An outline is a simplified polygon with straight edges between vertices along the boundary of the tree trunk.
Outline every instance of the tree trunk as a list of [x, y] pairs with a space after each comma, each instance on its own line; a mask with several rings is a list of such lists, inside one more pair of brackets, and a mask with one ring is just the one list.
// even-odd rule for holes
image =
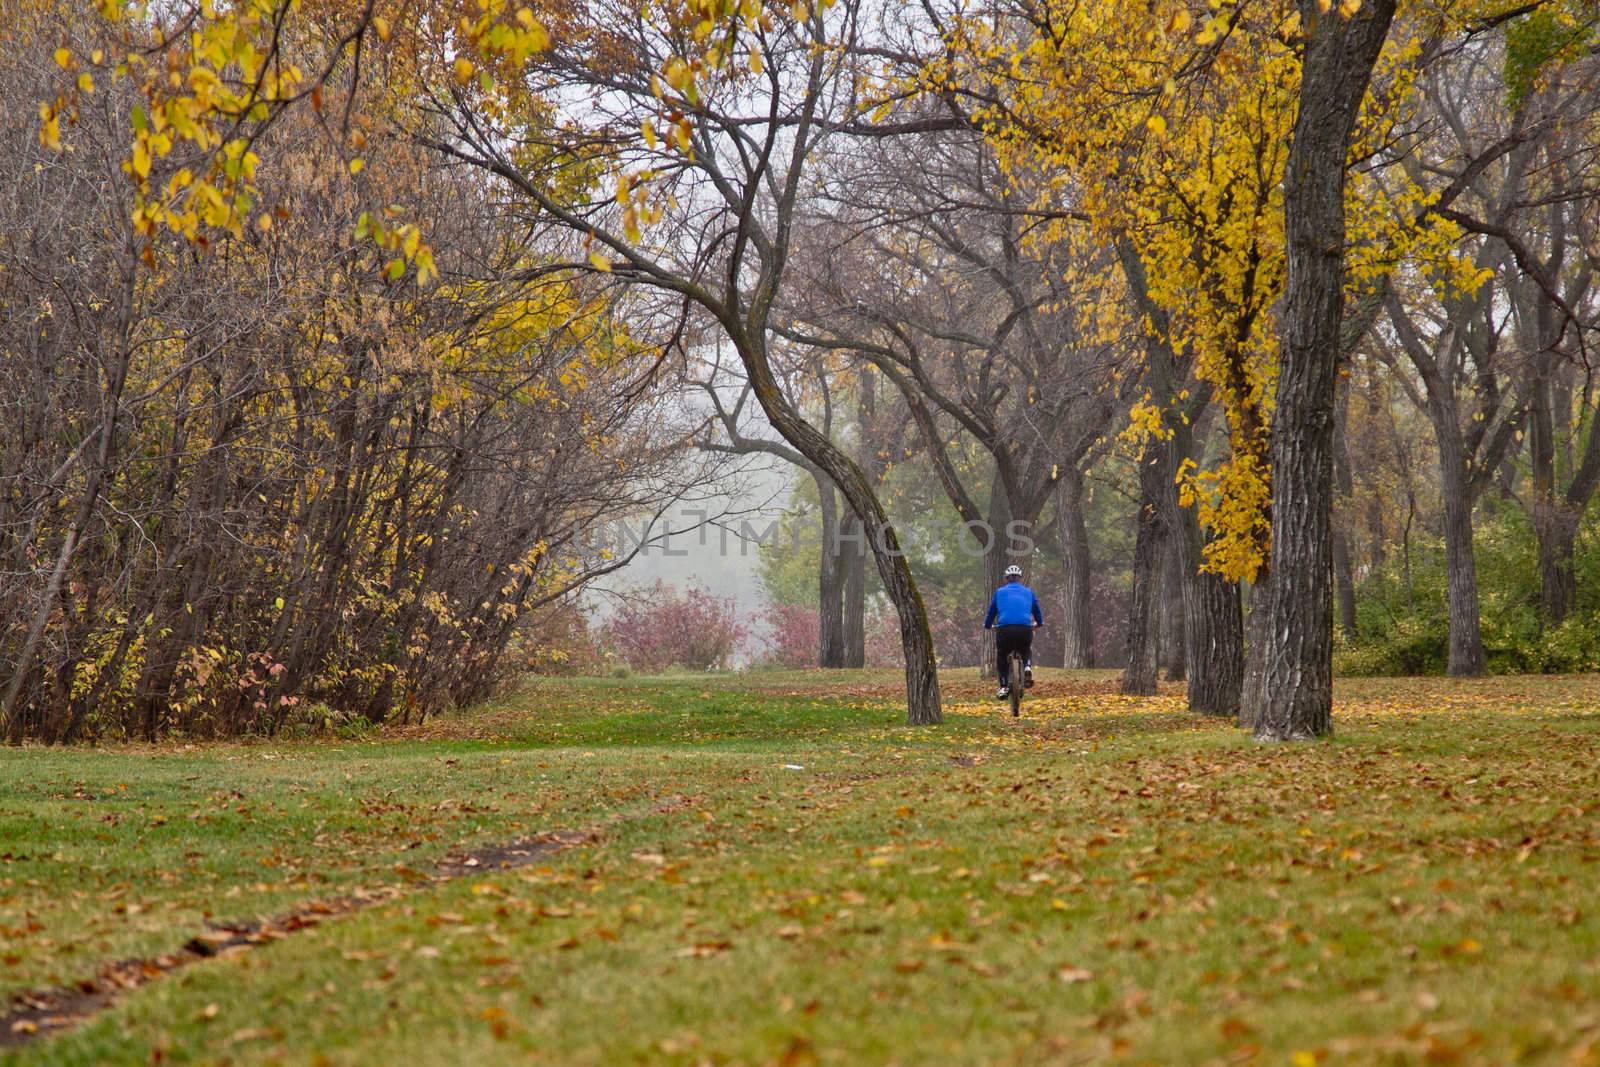
[[1341, 628], [1347, 638], [1356, 637], [1357, 609], [1354, 579], [1347, 541], [1343, 531], [1336, 524], [1332, 533], [1332, 554]]
[[819, 635], [818, 666], [825, 668], [843, 667], [845, 660], [844, 607], [842, 598], [844, 580], [843, 553], [849, 549], [840, 542], [839, 500], [831, 483], [820, 475], [816, 479], [819, 495], [822, 526], [818, 583], [819, 595]]
[[1573, 509], [1552, 505], [1536, 510], [1535, 521], [1538, 543], [1541, 584], [1541, 614], [1546, 624], [1559, 625], [1568, 617], [1576, 597], [1576, 585], [1574, 567], [1574, 549], [1579, 517]]
[[[976, 534], [980, 538], [987, 537], [983, 559], [987, 591], [993, 593], [1004, 581], [1004, 570], [1013, 560], [1007, 554], [1007, 527], [1012, 518], [1008, 498], [997, 470], [992, 480], [989, 506], [986, 520], [989, 530]], [[996, 646], [992, 640], [982, 640], [980, 644], [979, 677], [990, 679], [998, 678]]]
[[1231, 717], [1239, 712], [1245, 669], [1244, 637], [1239, 585], [1220, 575], [1202, 571], [1189, 580], [1185, 602], [1185, 616], [1191, 641], [1188, 704], [1192, 712]]
[[1344, 191], [1346, 162], [1353, 123], [1394, 13], [1395, 0], [1370, 0], [1348, 19], [1334, 7], [1323, 13], [1316, 0], [1300, 0], [1301, 25], [1308, 30], [1293, 138], [1285, 176], [1287, 282], [1282, 303], [1279, 375], [1271, 443], [1272, 521], [1270, 558], [1274, 587], [1268, 610], [1263, 680], [1251, 718], [1257, 740], [1280, 741], [1320, 737], [1332, 731], [1332, 590], [1331, 527], [1334, 385], [1340, 351], [1345, 243]]
[[1476, 676], [1484, 673], [1485, 659], [1481, 638], [1479, 604], [1473, 548], [1472, 494], [1460, 446], [1461, 438], [1453, 419], [1450, 425], [1441, 427], [1437, 436], [1440, 450], [1439, 461], [1444, 509], [1444, 532], [1448, 590], [1449, 646], [1448, 673], [1454, 676]]
[[[1217, 574], [1201, 571], [1203, 536], [1195, 510], [1174, 504], [1172, 531], [1174, 553], [1179, 558], [1183, 580], [1181, 602], [1178, 606], [1183, 619], [1188, 672], [1188, 710], [1207, 714], [1233, 716], [1239, 711], [1245, 666], [1243, 622], [1238, 584]], [[1173, 439], [1174, 447], [1183, 448], [1185, 457], [1193, 452], [1186, 432], [1176, 432]]]
[[866, 552], [862, 537], [862, 524], [853, 512], [847, 512], [842, 523], [845, 539], [842, 549], [841, 564], [844, 572], [842, 616], [843, 628], [843, 667], [858, 668], [865, 666], [865, 632]]
[[[1590, 425], [1588, 442], [1567, 491], [1561, 494], [1556, 484], [1555, 443], [1555, 411], [1561, 410], [1564, 422], [1573, 405], [1569, 396], [1558, 404], [1552, 400], [1554, 367], [1550, 367], [1535, 385], [1528, 437], [1532, 479], [1532, 518], [1538, 544], [1541, 591], [1541, 621], [1555, 627], [1564, 621], [1572, 609], [1576, 598], [1574, 553], [1576, 531], [1600, 476], [1600, 427]], [[1575, 438], [1577, 427], [1570, 429]]]
[[936, 655], [925, 606], [898, 536], [860, 466], [806, 420], [783, 395], [773, 373], [762, 333], [747, 333], [742, 322], [727, 318], [723, 323], [738, 350], [755, 395], [770, 424], [799, 452], [829, 475], [863, 523], [884, 590], [897, 611], [906, 672], [908, 724], [917, 725], [935, 724], [943, 721]]
[[1242, 728], [1253, 730], [1256, 724], [1255, 714], [1261, 706], [1265, 672], [1266, 651], [1268, 644], [1267, 626], [1273, 590], [1272, 576], [1269, 565], [1262, 565], [1250, 590], [1245, 653], [1245, 668], [1240, 697], [1239, 724]]
[[1069, 669], [1086, 669], [1094, 666], [1090, 584], [1092, 571], [1091, 550], [1083, 510], [1083, 475], [1076, 467], [1067, 467], [1058, 483], [1057, 502], [1058, 522], [1063, 548], [1064, 570], [1063, 590], [1064, 668]]
[[[1348, 538], [1342, 525], [1335, 521], [1332, 532], [1332, 553], [1340, 626], [1347, 638], [1355, 638], [1357, 617], [1354, 577]], [[1336, 387], [1335, 458], [1334, 462], [1338, 504], [1341, 510], [1347, 509], [1353, 493], [1353, 466], [1348, 445], [1348, 421], [1350, 401], [1350, 387], [1347, 379], [1341, 378]], [[1347, 336], [1342, 347], [1345, 352], [1350, 352], [1356, 343]], [[1381, 303], [1373, 301], [1374, 312]]]
[[1190, 624], [1186, 605], [1189, 594], [1188, 586], [1191, 577], [1188, 554], [1180, 545], [1180, 536], [1172, 535], [1167, 538], [1161, 598], [1161, 654], [1167, 681], [1182, 681], [1187, 679], [1187, 650], [1186, 631]]
[[1133, 567], [1133, 586], [1126, 641], [1127, 659], [1119, 690], [1126, 695], [1151, 695], [1157, 692], [1158, 645], [1157, 608], [1159, 603], [1166, 524], [1162, 513], [1164, 492], [1171, 479], [1167, 461], [1168, 449], [1166, 443], [1153, 436], [1147, 437], [1140, 459], [1140, 500], [1136, 523], [1136, 537]]

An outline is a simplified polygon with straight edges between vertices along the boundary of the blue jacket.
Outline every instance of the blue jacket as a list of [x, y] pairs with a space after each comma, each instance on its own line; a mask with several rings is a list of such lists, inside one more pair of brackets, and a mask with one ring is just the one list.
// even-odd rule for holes
[[1024, 626], [1032, 624], [1043, 625], [1042, 614], [1038, 598], [1030, 588], [1019, 582], [1008, 582], [995, 591], [991, 599], [984, 623], [986, 629], [995, 626]]

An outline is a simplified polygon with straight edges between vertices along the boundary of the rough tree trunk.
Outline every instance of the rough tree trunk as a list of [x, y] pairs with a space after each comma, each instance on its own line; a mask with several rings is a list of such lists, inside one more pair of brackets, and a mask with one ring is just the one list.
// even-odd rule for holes
[[1339, 625], [1348, 639], [1356, 636], [1357, 608], [1355, 586], [1347, 539], [1342, 531], [1336, 526], [1333, 531], [1332, 553], [1339, 613]]
[[746, 332], [741, 321], [730, 319], [723, 323], [739, 352], [753, 392], [773, 428], [798, 451], [830, 477], [866, 527], [867, 540], [886, 593], [897, 612], [906, 674], [908, 723], [914, 725], [934, 724], [943, 721], [936, 655], [926, 609], [899, 538], [860, 466], [810, 423], [785, 398], [772, 371], [763, 334]]
[[[977, 536], [987, 536], [988, 542], [984, 556], [984, 571], [988, 592], [992, 594], [1004, 581], [1004, 569], [1013, 562], [1021, 562], [1012, 559], [1007, 553], [1008, 542], [1006, 533], [1011, 517], [1009, 501], [997, 471], [992, 482], [987, 518], [988, 530]], [[990, 679], [998, 678], [996, 647], [994, 641], [986, 639], [980, 642], [980, 677]]]
[[1454, 676], [1477, 676], [1485, 672], [1485, 658], [1481, 637], [1479, 604], [1473, 548], [1472, 493], [1460, 445], [1460, 434], [1453, 422], [1437, 434], [1440, 451], [1439, 462], [1443, 502], [1448, 598], [1449, 636], [1448, 673]]
[[1287, 280], [1282, 306], [1278, 387], [1271, 445], [1272, 521], [1270, 560], [1274, 588], [1267, 610], [1263, 679], [1251, 717], [1257, 740], [1279, 741], [1317, 737], [1332, 731], [1332, 588], [1331, 527], [1334, 388], [1341, 336], [1345, 236], [1344, 193], [1346, 162], [1353, 123], [1394, 13], [1396, 0], [1368, 0], [1348, 19], [1335, 8], [1322, 11], [1317, 0], [1300, 0], [1301, 22], [1307, 33], [1294, 131], [1285, 177]]
[[1239, 711], [1239, 726], [1254, 730], [1256, 710], [1260, 708], [1265, 674], [1265, 654], [1268, 643], [1267, 626], [1273, 587], [1270, 565], [1262, 565], [1250, 590], [1248, 617], [1246, 623], [1245, 670], [1241, 689]]
[[1574, 566], [1575, 539], [1580, 517], [1575, 510], [1555, 503], [1549, 503], [1535, 508], [1535, 529], [1537, 533], [1541, 584], [1541, 612], [1543, 620], [1550, 625], [1558, 625], [1566, 619], [1576, 598], [1576, 584]]
[[1083, 475], [1076, 467], [1069, 467], [1059, 480], [1057, 490], [1058, 528], [1061, 534], [1064, 561], [1063, 604], [1064, 651], [1063, 666], [1068, 669], [1086, 669], [1094, 666], [1090, 581], [1092, 571], [1091, 550], [1083, 510]]
[[1219, 575], [1202, 571], [1190, 581], [1185, 602], [1185, 614], [1191, 642], [1191, 666], [1188, 682], [1188, 703], [1190, 710], [1206, 714], [1233, 717], [1239, 710], [1245, 670], [1244, 638], [1239, 585]]
[[1180, 537], [1173, 535], [1167, 538], [1161, 598], [1161, 655], [1167, 681], [1182, 681], [1187, 679], [1187, 648], [1186, 631], [1190, 624], [1185, 607], [1189, 596], [1190, 564], [1187, 553], [1180, 544]]
[[1158, 644], [1157, 612], [1159, 603], [1166, 524], [1163, 513], [1165, 491], [1172, 479], [1167, 459], [1169, 452], [1167, 444], [1153, 436], [1147, 438], [1140, 459], [1140, 500], [1136, 523], [1136, 536], [1133, 569], [1133, 586], [1126, 641], [1127, 659], [1119, 690], [1126, 695], [1150, 695], [1157, 692]]
[[[1354, 638], [1356, 634], [1357, 613], [1354, 577], [1348, 539], [1340, 523], [1334, 522], [1332, 552], [1340, 626], [1347, 638]], [[1349, 380], [1343, 378], [1336, 384], [1335, 473], [1338, 501], [1341, 508], [1347, 508], [1354, 489], [1353, 473], [1347, 435], [1350, 395]], [[1343, 349], [1348, 353], [1358, 342], [1351, 340], [1347, 333]]]

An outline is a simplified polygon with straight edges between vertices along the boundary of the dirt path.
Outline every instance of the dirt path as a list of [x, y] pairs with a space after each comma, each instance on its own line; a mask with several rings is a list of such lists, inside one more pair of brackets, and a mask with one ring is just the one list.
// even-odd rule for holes
[[174, 951], [144, 958], [106, 964], [95, 976], [70, 985], [15, 994], [0, 1017], [0, 1052], [18, 1048], [81, 1024], [111, 1006], [119, 998], [176, 970], [222, 955], [251, 951], [327, 921], [466, 877], [523, 867], [561, 851], [592, 843], [598, 835], [591, 831], [552, 831], [449, 854], [427, 872], [399, 868], [403, 883], [311, 902], [269, 919], [214, 923]]

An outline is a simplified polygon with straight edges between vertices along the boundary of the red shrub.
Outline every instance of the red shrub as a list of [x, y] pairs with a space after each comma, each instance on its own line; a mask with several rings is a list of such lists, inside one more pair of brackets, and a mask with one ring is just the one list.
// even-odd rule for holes
[[805, 668], [815, 666], [818, 658], [820, 639], [820, 619], [817, 609], [794, 604], [774, 604], [769, 606], [765, 619], [767, 630], [764, 647], [759, 651], [757, 658], [763, 664], [787, 668]]
[[613, 653], [637, 671], [658, 672], [674, 666], [698, 670], [727, 668], [745, 633], [732, 600], [715, 597], [696, 587], [680, 593], [659, 581], [639, 593], [639, 598], [624, 606], [604, 628], [604, 640]]

